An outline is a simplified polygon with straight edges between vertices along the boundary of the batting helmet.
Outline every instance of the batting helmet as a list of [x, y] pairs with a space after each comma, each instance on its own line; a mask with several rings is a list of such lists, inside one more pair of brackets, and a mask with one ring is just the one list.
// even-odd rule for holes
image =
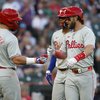
[[58, 12], [58, 17], [67, 17], [67, 14], [71, 12], [70, 11], [67, 7], [65, 7], [61, 8]]
[[82, 19], [83, 19], [83, 10], [80, 8], [76, 6], [72, 6], [68, 7], [65, 7], [59, 10], [58, 15], [58, 17], [65, 17], [78, 16]]
[[69, 11], [71, 12], [67, 13], [67, 17], [74, 16], [79, 16], [82, 20], [83, 18], [83, 10], [80, 8], [76, 6], [71, 6], [67, 8], [69, 9], [67, 10], [71, 10]]
[[9, 29], [16, 30], [18, 27], [18, 22], [22, 20], [22, 19], [19, 15], [19, 14], [16, 10], [9, 8], [7, 9], [5, 9], [0, 12], [0, 23], [1, 23], [9, 27]]

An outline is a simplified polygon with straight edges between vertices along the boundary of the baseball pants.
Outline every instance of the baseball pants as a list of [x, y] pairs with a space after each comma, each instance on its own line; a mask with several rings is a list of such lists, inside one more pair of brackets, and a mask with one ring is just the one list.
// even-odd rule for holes
[[69, 70], [62, 72], [58, 70], [57, 73], [54, 83], [52, 94], [52, 100], [93, 100], [95, 90], [96, 86], [96, 81], [95, 72], [93, 71], [89, 71], [79, 74], [75, 74], [70, 70]]
[[21, 100], [21, 93], [20, 89], [21, 91], [19, 81], [17, 75], [15, 71], [14, 72], [13, 70], [12, 75], [8, 76], [0, 76], [0, 96], [1, 94], [0, 100]]

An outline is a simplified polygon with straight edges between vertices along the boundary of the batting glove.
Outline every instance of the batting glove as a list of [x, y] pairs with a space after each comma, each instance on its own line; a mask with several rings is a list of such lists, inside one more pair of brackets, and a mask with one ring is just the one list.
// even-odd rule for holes
[[53, 54], [54, 50], [50, 45], [47, 49], [47, 54], [50, 56]]
[[48, 69], [46, 72], [46, 78], [48, 82], [52, 87], [53, 84], [52, 75], [50, 71]]
[[77, 60], [75, 58], [71, 58], [67, 60], [67, 65], [69, 68], [73, 66], [77, 63]]
[[47, 62], [48, 56], [47, 54], [45, 54], [41, 55], [41, 56], [36, 58], [36, 63], [39, 64], [43, 64]]

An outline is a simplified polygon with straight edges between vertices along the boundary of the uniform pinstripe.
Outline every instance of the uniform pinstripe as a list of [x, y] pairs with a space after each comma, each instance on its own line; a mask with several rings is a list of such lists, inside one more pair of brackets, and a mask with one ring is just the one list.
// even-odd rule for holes
[[[96, 85], [96, 79], [94, 70], [90, 71], [87, 71], [83, 73], [77, 74], [73, 73], [69, 68], [68, 70], [64, 71], [57, 70], [57, 74], [55, 79], [54, 82], [53, 90], [52, 95], [52, 100], [93, 100], [93, 96]], [[57, 42], [56, 44], [60, 42], [62, 45], [60, 49], [64, 51], [68, 50], [67, 51], [67, 58], [65, 60], [61, 60], [57, 59], [56, 66], [56, 67], [61, 69], [66, 68], [67, 68], [66, 64], [65, 64], [67, 59], [70, 58], [71, 58], [80, 53], [84, 50], [85, 46], [89, 45], [89, 44], [94, 46], [95, 48], [95, 37], [93, 32], [86, 26], [83, 27], [83, 28], [75, 32], [71, 31], [63, 35], [62, 30], [60, 30], [54, 33], [52, 39], [52, 47], [55, 47], [55, 41]], [[91, 55], [75, 64], [73, 67], [74, 68], [79, 68], [83, 69], [89, 66], [93, 66], [93, 52]], [[63, 43], [63, 39], [64, 37], [64, 41]], [[67, 50], [66, 48], [67, 46]]]
[[[11, 67], [16, 68], [16, 66], [11, 60], [12, 57], [16, 55], [21, 55], [21, 53], [18, 45], [18, 41], [16, 37], [8, 30], [4, 29], [0, 29], [0, 38], [1, 36], [0, 43], [0, 66], [7, 67], [7, 68]], [[20, 86], [18, 78], [15, 70], [9, 69], [0, 69], [0, 93], [2, 93], [4, 97], [3, 100], [21, 100]]]

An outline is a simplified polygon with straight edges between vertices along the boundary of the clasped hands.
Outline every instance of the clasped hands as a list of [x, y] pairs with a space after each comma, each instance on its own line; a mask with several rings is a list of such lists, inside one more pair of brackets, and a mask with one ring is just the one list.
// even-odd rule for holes
[[42, 54], [41, 56], [36, 58], [36, 63], [39, 64], [43, 64], [47, 62], [48, 56], [47, 54]]

